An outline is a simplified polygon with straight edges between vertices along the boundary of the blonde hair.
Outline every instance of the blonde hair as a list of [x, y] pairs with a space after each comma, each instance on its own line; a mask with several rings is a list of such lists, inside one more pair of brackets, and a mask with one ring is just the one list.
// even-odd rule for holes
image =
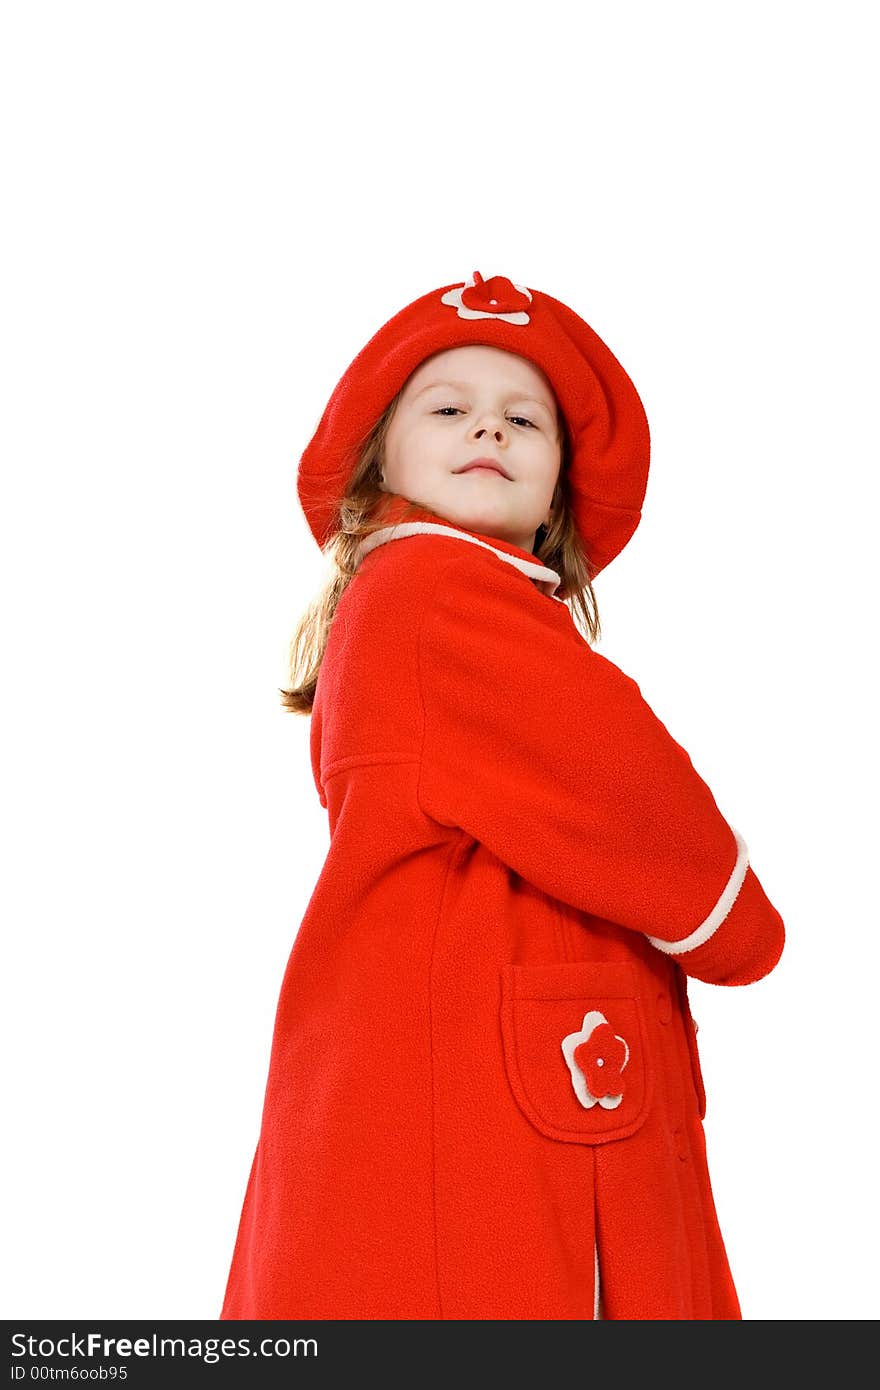
[[[293, 713], [311, 714], [318, 677], [336, 607], [357, 569], [357, 553], [362, 539], [387, 524], [383, 512], [389, 493], [382, 483], [385, 437], [404, 388], [400, 390], [382, 414], [359, 449], [344, 495], [338, 505], [337, 528], [322, 550], [330, 566], [330, 576], [304, 612], [288, 645], [288, 686], [279, 690], [282, 706]], [[598, 609], [591, 581], [591, 568], [574, 521], [568, 490], [569, 437], [560, 411], [561, 465], [551, 504], [551, 525], [539, 529], [534, 559], [559, 573], [561, 581], [556, 595], [567, 603], [577, 628], [589, 643], [597, 641], [601, 633]], [[424, 504], [412, 503], [394, 516], [397, 522], [424, 511]]]

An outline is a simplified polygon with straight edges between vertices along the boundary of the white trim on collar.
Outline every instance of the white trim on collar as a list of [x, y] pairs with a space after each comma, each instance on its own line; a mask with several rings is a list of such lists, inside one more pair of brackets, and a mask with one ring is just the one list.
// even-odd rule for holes
[[375, 531], [363, 539], [360, 545], [357, 557], [358, 565], [365, 554], [384, 542], [418, 534], [435, 534], [451, 536], [474, 544], [490, 551], [506, 562], [514, 566], [531, 579], [542, 593], [561, 602], [555, 592], [561, 582], [561, 576], [554, 570], [497, 548], [460, 529], [431, 522], [404, 522]]

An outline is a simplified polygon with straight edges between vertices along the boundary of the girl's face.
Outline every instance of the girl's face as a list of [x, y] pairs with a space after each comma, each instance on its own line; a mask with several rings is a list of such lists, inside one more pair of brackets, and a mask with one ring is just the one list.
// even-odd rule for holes
[[[469, 345], [435, 353], [410, 375], [389, 425], [385, 442], [384, 489], [401, 495], [467, 529], [501, 538], [533, 552], [536, 529], [546, 522], [561, 464], [562, 440], [556, 402], [550, 383], [538, 366], [515, 354], [487, 345]], [[496, 467], [467, 468], [479, 458], [489, 459]]]

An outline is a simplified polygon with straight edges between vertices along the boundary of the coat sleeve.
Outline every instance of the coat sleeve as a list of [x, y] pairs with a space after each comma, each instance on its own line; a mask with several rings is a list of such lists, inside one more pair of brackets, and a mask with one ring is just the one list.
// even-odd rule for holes
[[425, 725], [418, 793], [423, 812], [440, 823], [461, 828], [527, 881], [571, 906], [643, 934], [654, 948], [673, 957], [687, 974], [711, 983], [741, 985], [765, 976], [777, 963], [784, 944], [784, 924], [749, 864], [745, 841], [726, 821], [688, 755], [645, 701], [636, 682], [583, 640], [566, 605], [542, 594], [516, 569], [480, 552], [442, 565], [419, 627], [419, 668]]

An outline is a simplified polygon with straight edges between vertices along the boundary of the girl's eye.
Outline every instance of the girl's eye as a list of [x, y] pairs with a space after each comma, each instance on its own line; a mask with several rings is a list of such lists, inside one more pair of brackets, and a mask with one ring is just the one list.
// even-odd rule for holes
[[[532, 428], [538, 428], [535, 424], [526, 417], [517, 415], [509, 418], [515, 423], [520, 421]], [[457, 413], [461, 413], [458, 407], [446, 406], [439, 409], [433, 413], [442, 415], [448, 411]]]

